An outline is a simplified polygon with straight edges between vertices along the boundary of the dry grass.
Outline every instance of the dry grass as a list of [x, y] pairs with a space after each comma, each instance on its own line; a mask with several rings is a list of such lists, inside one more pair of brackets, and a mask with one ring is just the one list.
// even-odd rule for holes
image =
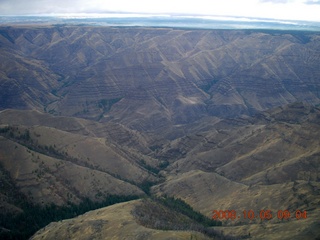
[[35, 240], [40, 239], [78, 239], [82, 240], [87, 239], [104, 239], [125, 240], [123, 239], [131, 240], [152, 239], [156, 240], [171, 239], [196, 239], [201, 240], [210, 239], [199, 233], [186, 231], [166, 231], [151, 229], [141, 226], [136, 222], [131, 214], [131, 212], [136, 205], [140, 204], [140, 200], [117, 204], [112, 206], [89, 212], [76, 218], [59, 222], [52, 223], [43, 229], [37, 232], [31, 239]]
[[[211, 218], [213, 210], [235, 210], [240, 218], [233, 221], [229, 220], [223, 220], [223, 224], [228, 227], [221, 228], [225, 233], [238, 236], [250, 234], [255, 239], [263, 239], [270, 234], [271, 239], [278, 237], [284, 239], [292, 239], [293, 236], [309, 239], [313, 239], [317, 236], [319, 236], [317, 218], [319, 211], [318, 206], [319, 202], [320, 184], [317, 182], [310, 182], [302, 181], [268, 185], [258, 185], [250, 187], [243, 184], [231, 181], [215, 173], [207, 173], [198, 170], [176, 175], [166, 182], [153, 188], [154, 193], [159, 195], [164, 194], [181, 198], [196, 209]], [[296, 210], [305, 210], [309, 213], [307, 219], [297, 220], [293, 218], [287, 221], [277, 219], [277, 211], [288, 209], [293, 217]], [[247, 211], [253, 209], [257, 217], [261, 210], [271, 210], [273, 216], [271, 220], [263, 220], [257, 219], [251, 220], [243, 218], [243, 210]]]

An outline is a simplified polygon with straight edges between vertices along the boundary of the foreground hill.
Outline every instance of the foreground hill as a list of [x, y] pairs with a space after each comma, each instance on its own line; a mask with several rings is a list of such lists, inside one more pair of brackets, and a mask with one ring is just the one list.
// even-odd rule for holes
[[101, 239], [138, 239], [136, 240], [145, 239], [160, 239], [158, 240], [167, 239], [197, 239], [201, 240], [210, 239], [210, 238], [200, 233], [193, 231], [170, 231], [158, 230], [147, 228], [139, 224], [135, 219], [132, 213], [135, 207], [141, 205], [141, 201], [133, 201], [130, 202], [118, 204], [105, 208], [89, 212], [74, 219], [66, 220], [59, 222], [52, 223], [45, 228], [35, 234], [31, 239], [37, 240], [38, 239], [86, 239], [90, 238]]

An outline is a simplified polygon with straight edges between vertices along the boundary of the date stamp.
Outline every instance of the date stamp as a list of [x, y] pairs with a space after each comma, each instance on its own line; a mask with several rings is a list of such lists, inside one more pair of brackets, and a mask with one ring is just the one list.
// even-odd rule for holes
[[257, 212], [253, 210], [244, 210], [240, 213], [234, 210], [213, 210], [212, 213], [212, 219], [215, 220], [228, 220], [247, 219], [252, 220], [256, 219], [265, 220], [270, 220], [276, 217], [280, 220], [298, 219], [297, 220], [308, 218], [307, 217], [307, 211], [297, 210], [295, 212], [291, 212], [288, 210], [278, 210], [278, 211], [274, 213], [270, 210], [266, 209], [268, 210], [261, 210]]

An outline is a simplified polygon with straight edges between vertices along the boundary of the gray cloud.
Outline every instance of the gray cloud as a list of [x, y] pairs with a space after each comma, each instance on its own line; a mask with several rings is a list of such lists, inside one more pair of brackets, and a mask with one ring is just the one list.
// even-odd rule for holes
[[[320, 0], [262, 0], [244, 1], [239, 4], [240, 0], [229, 0], [221, 5], [219, 0], [211, 0], [212, 6], [218, 6], [221, 8], [209, 8], [204, 4], [205, 0], [191, 0], [184, 4], [184, 0], [121, 0], [0, 0], [0, 15], [16, 15], [49, 14], [88, 13], [117, 13], [122, 12], [143, 13], [168, 13], [205, 14], [235, 16], [258, 17], [269, 18], [292, 19], [315, 19], [320, 22], [319, 17]], [[290, 3], [304, 3], [301, 9], [297, 9], [296, 5]], [[232, 3], [237, 3], [239, 8], [231, 8]], [[249, 5], [253, 3], [258, 3], [256, 9]], [[172, 4], [173, 2], [177, 5]]]
[[260, 2], [264, 2], [277, 3], [288, 3], [291, 1], [289, 0], [260, 0]]
[[312, 5], [320, 5], [320, 0], [307, 0], [305, 3], [305, 4]]
[[21, 14], [34, 14], [59, 13], [78, 12], [84, 10], [86, 6], [85, 1], [73, 0], [35, 0], [31, 1], [19, 0], [0, 0], [0, 15]]

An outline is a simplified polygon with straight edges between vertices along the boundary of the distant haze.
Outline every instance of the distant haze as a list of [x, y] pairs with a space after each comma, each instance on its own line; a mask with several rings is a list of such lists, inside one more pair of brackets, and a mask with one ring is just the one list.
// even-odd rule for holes
[[29, 1], [21, 0], [0, 0], [0, 15], [51, 15], [68, 14], [72, 15], [77, 14], [94, 14], [117, 13], [140, 13], [163, 14], [180, 14], [226, 16], [265, 18], [288, 20], [298, 20], [315, 21], [320, 22], [320, 0], [245, 0], [241, 1], [237, 0], [226, 0], [222, 1], [214, 0], [209, 1], [205, 0], [199, 0], [195, 1], [187, 0], [163, 0], [159, 1], [127, 0], [119, 0], [115, 1], [103, 0], [46, 0], [33, 0]]

